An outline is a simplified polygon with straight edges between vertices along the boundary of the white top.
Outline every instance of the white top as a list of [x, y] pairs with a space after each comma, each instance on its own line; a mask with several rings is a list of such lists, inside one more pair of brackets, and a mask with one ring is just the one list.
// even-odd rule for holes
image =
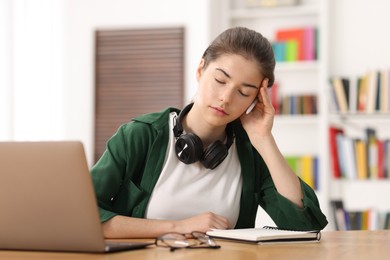
[[[152, 194], [146, 212], [146, 218], [151, 219], [163, 219], [176, 220], [188, 218], [206, 212], [211, 212], [226, 217], [229, 222], [229, 228], [234, 228], [237, 222], [240, 208], [240, 202], [242, 187], [241, 167], [236, 148], [235, 141], [229, 149], [229, 153], [222, 163], [213, 170], [205, 168], [200, 161], [192, 164], [185, 164], [178, 159], [175, 153], [175, 138], [172, 131], [170, 131], [169, 143], [163, 168]], [[173, 122], [176, 112], [170, 114], [169, 128], [173, 130]]]

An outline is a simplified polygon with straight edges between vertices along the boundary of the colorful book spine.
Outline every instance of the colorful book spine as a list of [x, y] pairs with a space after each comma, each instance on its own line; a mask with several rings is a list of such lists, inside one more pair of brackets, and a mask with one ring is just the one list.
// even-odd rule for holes
[[335, 77], [330, 79], [331, 95], [330, 95], [333, 106], [337, 112], [345, 113], [345, 112], [374, 113], [390, 113], [390, 70], [382, 70], [378, 71], [372, 70], [357, 78], [356, 84], [350, 85], [350, 80], [344, 77]]
[[343, 201], [341, 200], [332, 200], [330, 203], [333, 214], [333, 217], [335, 225], [336, 230], [347, 230], [347, 226], [348, 218], [347, 220], [348, 215], [344, 208]]
[[285, 158], [290, 167], [302, 180], [303, 181], [315, 190], [319, 189], [319, 169], [318, 165], [319, 163], [318, 158], [317, 156], [309, 155], [301, 155], [297, 156], [286, 156]]
[[367, 104], [368, 80], [366, 76], [363, 76], [358, 79], [357, 92], [357, 111], [363, 112], [366, 111]]
[[286, 43], [284, 42], [273, 42], [272, 45], [274, 53], [276, 63], [277, 62], [281, 62], [285, 61], [286, 57]]
[[310, 187], [315, 188], [314, 173], [314, 162], [313, 164], [314, 158], [311, 156], [302, 156], [301, 158], [302, 168], [301, 177], [304, 182], [310, 186]]
[[317, 95], [305, 94], [303, 95], [286, 95], [279, 99], [282, 102], [277, 105], [279, 106], [278, 111], [280, 111], [280, 114], [289, 115], [310, 115], [317, 114], [318, 110], [317, 101]]
[[367, 150], [368, 173], [369, 177], [373, 179], [377, 179], [378, 177], [378, 155], [377, 140], [376, 133], [375, 129], [369, 128], [366, 129]]
[[367, 147], [365, 141], [360, 139], [357, 139], [355, 142], [356, 162], [357, 174], [357, 178], [361, 180], [367, 179], [368, 178], [368, 174], [367, 169], [368, 169], [367, 160]]
[[343, 83], [346, 82], [346, 81], [339, 77], [336, 77], [331, 80], [332, 90], [333, 88], [334, 96], [336, 97], [336, 101], [339, 112], [345, 113], [349, 111], [349, 95], [348, 97], [349, 91], [347, 89], [348, 86]]
[[380, 109], [378, 109], [382, 112], [388, 112], [389, 110], [389, 103], [390, 91], [389, 72], [385, 71], [382, 71], [380, 74], [380, 90], [381, 94], [380, 99]]
[[308, 28], [304, 28], [304, 60], [315, 60], [316, 58], [316, 32], [316, 28], [312, 27], [306, 27]]
[[270, 89], [269, 88], [269, 93], [271, 101], [272, 104], [275, 110], [275, 114], [280, 114], [280, 103], [279, 88], [279, 83], [277, 82], [276, 81]]
[[340, 134], [337, 134], [336, 137], [336, 141], [338, 152], [338, 162], [340, 166], [341, 177], [344, 178], [346, 178], [347, 177], [345, 160], [344, 155], [345, 157], [345, 148], [343, 138], [344, 140], [344, 135]]
[[278, 62], [283, 62], [308, 61], [315, 60], [317, 57], [318, 42], [317, 39], [317, 29], [314, 27], [301, 27], [297, 28], [286, 28], [280, 29], [276, 31], [275, 42], [273, 42], [273, 47], [275, 55], [275, 60]]
[[377, 164], [378, 175], [377, 178], [379, 179], [383, 179], [385, 178], [385, 174], [384, 151], [384, 146], [383, 148], [384, 143], [383, 140], [378, 139], [376, 140], [377, 150], [377, 157], [378, 155]]
[[390, 212], [374, 210], [375, 209], [364, 209], [360, 211], [349, 211], [345, 209], [342, 200], [333, 200], [330, 202], [336, 230], [373, 230], [390, 229]]
[[340, 178], [342, 177], [340, 165], [339, 160], [339, 151], [337, 146], [337, 142], [336, 138], [337, 134], [342, 134], [344, 133], [343, 129], [331, 126], [329, 129], [330, 152], [333, 174], [334, 178]]
[[[292, 29], [281, 29], [276, 32], [276, 37], [277, 41], [282, 41], [287, 42], [293, 46], [294, 46], [294, 52], [295, 56], [290, 56], [295, 58], [292, 60], [288, 60], [286, 61], [291, 61], [304, 60], [304, 29], [302, 28], [294, 28]], [[288, 48], [286, 52], [289, 52]]]
[[344, 135], [343, 134], [342, 143], [343, 148], [342, 151], [344, 154], [345, 172], [345, 176], [346, 178], [351, 180], [356, 179], [357, 176], [355, 152], [354, 147], [354, 139], [348, 136]]
[[285, 43], [285, 61], [290, 62], [296, 61], [298, 60], [299, 50], [299, 46], [297, 41], [295, 40], [287, 40]]
[[377, 137], [375, 129], [369, 128], [365, 129], [366, 138], [364, 139], [350, 137], [345, 135], [343, 129], [332, 126], [329, 129], [330, 154], [332, 166], [332, 174], [335, 179], [342, 178], [357, 180], [374, 179], [390, 179], [390, 139], [380, 139]]

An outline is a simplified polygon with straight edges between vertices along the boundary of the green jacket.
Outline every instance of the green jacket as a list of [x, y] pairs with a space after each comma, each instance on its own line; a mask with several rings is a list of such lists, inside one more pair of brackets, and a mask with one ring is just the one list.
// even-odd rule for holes
[[[106, 150], [98, 162], [92, 167], [91, 172], [97, 197], [101, 221], [104, 222], [116, 215], [122, 215], [143, 218], [151, 195], [162, 169], [169, 139], [169, 114], [173, 111], [180, 112], [174, 108], [169, 108], [160, 112], [148, 114], [135, 118], [132, 122], [122, 125], [108, 142]], [[323, 229], [327, 224], [326, 218], [321, 211], [314, 191], [301, 180], [301, 185], [304, 196], [303, 201], [304, 209], [299, 208], [277, 192], [267, 167], [260, 155], [252, 146], [245, 131], [239, 122], [235, 122], [234, 127], [236, 144], [240, 162], [241, 162], [242, 188], [239, 217], [235, 228], [245, 228], [254, 227], [259, 204], [270, 216], [279, 228], [308, 230], [315, 229]]]

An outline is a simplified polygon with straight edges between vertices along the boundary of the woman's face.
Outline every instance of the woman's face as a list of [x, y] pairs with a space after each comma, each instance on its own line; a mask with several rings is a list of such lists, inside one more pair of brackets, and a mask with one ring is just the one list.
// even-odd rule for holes
[[226, 54], [221, 56], [217, 59], [209, 63], [208, 67], [204, 69], [204, 61], [202, 58], [197, 70], [197, 78], [199, 85], [195, 104], [200, 107], [202, 115], [204, 116], [209, 124], [217, 126], [225, 125], [240, 117], [246, 110], [257, 96], [264, 76], [259, 71], [258, 65], [253, 61], [247, 59], [240, 55], [232, 54]]

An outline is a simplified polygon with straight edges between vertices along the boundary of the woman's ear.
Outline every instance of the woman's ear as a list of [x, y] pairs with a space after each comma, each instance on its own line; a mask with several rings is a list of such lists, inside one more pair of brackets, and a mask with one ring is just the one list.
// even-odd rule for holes
[[203, 71], [205, 63], [205, 61], [203, 58], [201, 59], [196, 71], [196, 76], [197, 80], [199, 80]]

